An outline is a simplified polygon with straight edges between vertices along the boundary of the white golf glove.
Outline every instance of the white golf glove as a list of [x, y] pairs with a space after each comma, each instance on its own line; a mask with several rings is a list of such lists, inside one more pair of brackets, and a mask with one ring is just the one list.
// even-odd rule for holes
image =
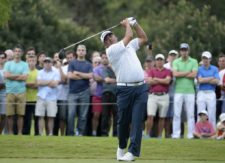
[[129, 22], [129, 23], [131, 26], [135, 26], [137, 24], [137, 20], [133, 17], [128, 17], [130, 18], [127, 18]]

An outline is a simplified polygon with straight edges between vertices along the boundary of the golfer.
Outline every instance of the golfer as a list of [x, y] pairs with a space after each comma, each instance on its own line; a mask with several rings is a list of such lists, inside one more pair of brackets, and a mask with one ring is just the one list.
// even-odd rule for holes
[[[119, 144], [117, 151], [117, 160], [122, 161], [133, 161], [135, 157], [140, 155], [141, 142], [142, 136], [142, 119], [145, 107], [147, 103], [148, 94], [148, 90], [147, 86], [144, 82], [144, 75], [142, 67], [136, 53], [140, 46], [144, 45], [148, 40], [146, 35], [141, 26], [137, 23], [136, 19], [132, 18], [127, 18], [120, 23], [125, 29], [125, 35], [123, 39], [118, 42], [116, 36], [110, 31], [104, 31], [101, 35], [100, 39], [104, 44], [106, 48], [106, 53], [108, 57], [116, 76], [117, 84], [117, 93], [118, 115], [118, 119], [117, 123]], [[127, 154], [125, 153], [129, 137], [130, 137], [130, 143]], [[133, 35], [132, 26], [135, 31], [138, 38], [133, 39]]]

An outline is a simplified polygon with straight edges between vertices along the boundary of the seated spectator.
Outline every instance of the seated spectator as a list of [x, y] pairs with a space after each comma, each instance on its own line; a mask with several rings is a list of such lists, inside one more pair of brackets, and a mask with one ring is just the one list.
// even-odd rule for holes
[[225, 113], [222, 113], [219, 118], [220, 118], [220, 122], [218, 122], [217, 127], [217, 139], [219, 139], [220, 140], [225, 138]]
[[215, 135], [216, 133], [211, 122], [208, 119], [208, 112], [206, 110], [202, 110], [198, 113], [199, 117], [199, 121], [195, 124], [195, 129], [193, 134], [195, 138], [200, 138], [198, 139], [207, 138], [215, 138]]

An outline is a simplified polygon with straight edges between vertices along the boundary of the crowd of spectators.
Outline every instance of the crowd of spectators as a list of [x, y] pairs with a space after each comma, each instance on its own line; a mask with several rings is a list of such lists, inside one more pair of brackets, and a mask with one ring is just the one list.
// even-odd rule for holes
[[[101, 53], [97, 51], [93, 52], [91, 57], [87, 60], [87, 50], [85, 45], [78, 45], [75, 52], [71, 51], [67, 51], [65, 56], [61, 56], [56, 52], [51, 59], [45, 52], [36, 52], [35, 48], [29, 48], [24, 52], [21, 46], [17, 45], [11, 50], [10, 49], [0, 53], [0, 134], [31, 135], [46, 135], [50, 136], [54, 135], [83, 136], [110, 136], [108, 135], [117, 136], [117, 118], [116, 77], [109, 63], [105, 52]], [[224, 139], [225, 135], [225, 57], [224, 53], [218, 56], [218, 65], [212, 65], [211, 61], [216, 58], [208, 51], [203, 51], [199, 62], [191, 56], [191, 51], [188, 43], [181, 43], [178, 51], [174, 50], [169, 51], [167, 55], [161, 54], [152, 55], [148, 53], [143, 65], [143, 72], [145, 76], [145, 82], [149, 87], [149, 95], [145, 115], [143, 115], [143, 138], [161, 137], [178, 139], [184, 137], [184, 129], [187, 125], [187, 138], [209, 138]], [[33, 127], [34, 133], [30, 132]]]

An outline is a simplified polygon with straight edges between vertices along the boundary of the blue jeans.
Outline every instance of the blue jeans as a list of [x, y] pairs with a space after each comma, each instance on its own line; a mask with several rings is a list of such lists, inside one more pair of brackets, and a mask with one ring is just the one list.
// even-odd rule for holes
[[117, 93], [118, 115], [117, 126], [118, 132], [119, 146], [122, 150], [123, 149], [127, 147], [128, 140], [130, 136], [130, 144], [128, 150], [131, 153], [135, 156], [139, 156], [140, 154], [141, 143], [142, 135], [142, 123], [145, 106], [147, 105], [148, 93], [148, 88], [146, 84], [143, 84], [145, 85], [130, 87], [122, 86], [118, 86], [117, 89]]
[[[75, 119], [76, 115], [78, 115], [77, 128], [80, 135], [84, 135], [86, 125], [87, 121], [87, 115], [89, 107], [90, 97], [90, 92], [88, 88], [87, 90], [74, 94], [69, 94], [68, 99], [68, 109], [67, 130], [67, 134], [72, 136], [75, 134], [74, 130], [75, 126], [74, 128]], [[79, 105], [80, 104], [82, 105]]]

